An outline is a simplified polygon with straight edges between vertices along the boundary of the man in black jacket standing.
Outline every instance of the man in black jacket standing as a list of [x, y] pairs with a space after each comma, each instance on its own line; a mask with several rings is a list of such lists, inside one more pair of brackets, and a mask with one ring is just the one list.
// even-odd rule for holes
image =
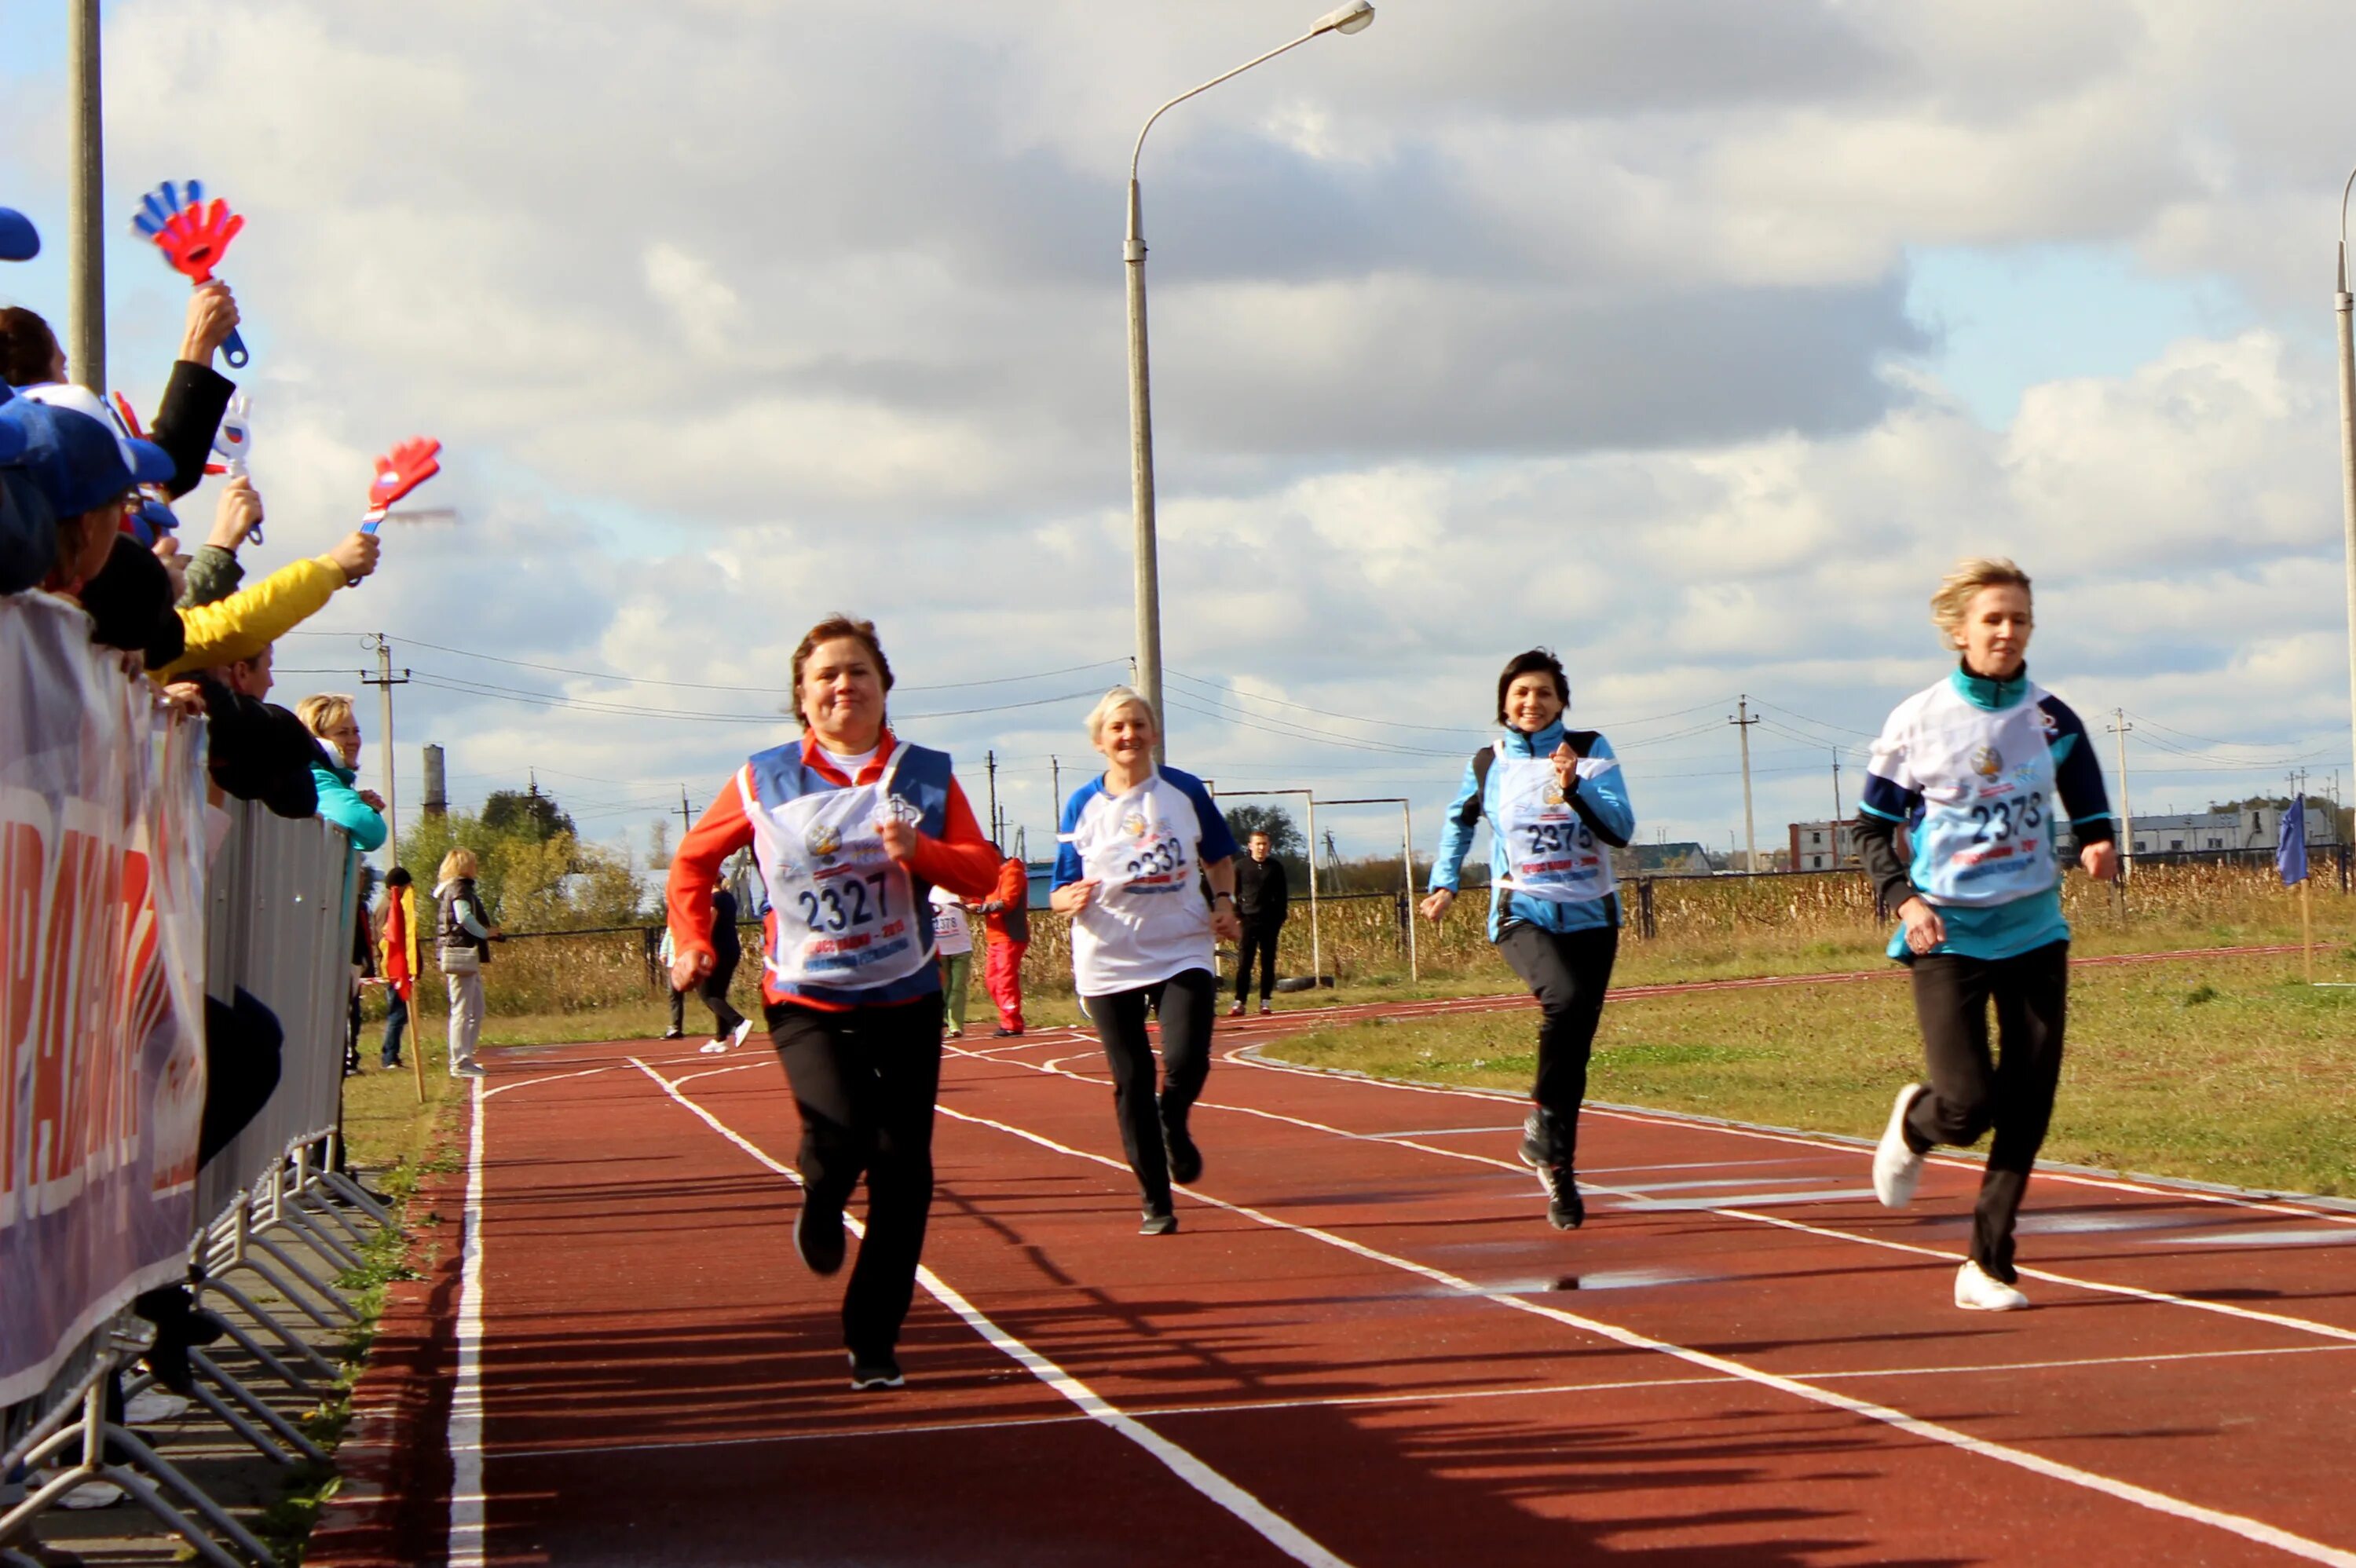
[[1288, 912], [1289, 892], [1284, 867], [1272, 854], [1272, 840], [1268, 833], [1255, 830], [1247, 837], [1248, 857], [1236, 862], [1236, 911], [1241, 924], [1236, 997], [1229, 1016], [1244, 1015], [1250, 996], [1252, 969], [1257, 954], [1261, 997], [1259, 1013], [1271, 1013], [1278, 939]]

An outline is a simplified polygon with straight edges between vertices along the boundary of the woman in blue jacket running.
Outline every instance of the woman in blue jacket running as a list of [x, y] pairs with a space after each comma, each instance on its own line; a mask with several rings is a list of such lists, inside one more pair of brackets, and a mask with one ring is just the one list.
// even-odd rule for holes
[[[2008, 559], [1959, 561], [1932, 600], [1933, 620], [1960, 663], [1945, 678], [1898, 705], [1873, 746], [1858, 821], [1859, 857], [1901, 922], [1890, 955], [1909, 964], [1929, 1078], [1900, 1091], [1873, 1161], [1876, 1195], [1890, 1209], [1911, 1201], [1928, 1151], [1936, 1145], [1966, 1146], [1995, 1132], [1976, 1208], [1972, 1247], [1954, 1281], [1954, 1304], [1967, 1310], [2012, 1310], [2029, 1306], [2013, 1263], [2015, 1221], [2035, 1157], [2048, 1130], [2062, 1068], [2071, 932], [2062, 913], [2056, 828], [2070, 823], [2084, 870], [2105, 880], [2117, 871], [2116, 838], [2101, 773], [2083, 721], [2067, 705], [2029, 680], [2025, 656], [2034, 624], [2029, 578]], [[1999, 1025], [2001, 1058], [1991, 1053], [1987, 1016], [1992, 1004]], [[1906, 854], [1895, 843], [1900, 826], [1908, 824]]]
[[1613, 750], [1600, 733], [1563, 727], [1570, 693], [1561, 662], [1548, 650], [1534, 649], [1511, 658], [1498, 679], [1498, 720], [1504, 734], [1471, 758], [1449, 814], [1421, 912], [1438, 923], [1453, 904], [1476, 826], [1485, 815], [1492, 827], [1490, 939], [1541, 1005], [1537, 1074], [1519, 1153], [1537, 1173], [1548, 1198], [1548, 1220], [1559, 1231], [1579, 1228], [1585, 1215], [1575, 1178], [1577, 1128], [1591, 1047], [1616, 955], [1621, 911], [1609, 850], [1629, 843], [1635, 819]]

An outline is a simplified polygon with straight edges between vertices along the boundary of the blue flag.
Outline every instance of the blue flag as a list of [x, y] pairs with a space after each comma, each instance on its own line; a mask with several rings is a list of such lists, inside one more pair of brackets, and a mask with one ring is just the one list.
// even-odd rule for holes
[[2287, 887], [2306, 880], [2308, 872], [2304, 812], [2305, 803], [2303, 794], [2297, 796], [2280, 820], [2277, 853], [2277, 868], [2282, 882]]

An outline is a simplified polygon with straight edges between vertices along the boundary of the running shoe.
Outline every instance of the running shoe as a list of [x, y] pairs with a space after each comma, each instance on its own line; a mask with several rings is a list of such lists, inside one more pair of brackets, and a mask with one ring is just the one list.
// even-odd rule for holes
[[1239, 999], [1233, 1003], [1228, 1012], [1228, 1016], [1232, 1018], [1245, 1016], [1247, 1009], [1247, 1003]]
[[752, 1019], [744, 1019], [734, 1029], [729, 1042], [732, 1047], [742, 1047], [755, 1028]]
[[1990, 1275], [1976, 1261], [1967, 1260], [1961, 1266], [1955, 1277], [1954, 1299], [1957, 1308], [1985, 1311], [2005, 1311], [2027, 1308], [2030, 1301], [2019, 1288]]
[[1149, 1204], [1142, 1209], [1142, 1221], [1139, 1232], [1140, 1235], [1155, 1236], [1175, 1233], [1179, 1227], [1173, 1209], [1166, 1206], [1158, 1208]]
[[1872, 1181], [1876, 1196], [1883, 1206], [1893, 1210], [1906, 1208], [1914, 1195], [1924, 1164], [1924, 1154], [1914, 1149], [1905, 1134], [1908, 1115], [1917, 1098], [1930, 1092], [1927, 1085], [1911, 1083], [1899, 1093], [1884, 1131], [1877, 1146], [1872, 1163]]
[[1548, 1200], [1548, 1221], [1556, 1230], [1575, 1230], [1584, 1224], [1584, 1201], [1577, 1188], [1572, 1162], [1557, 1153], [1563, 1142], [1550, 1115], [1535, 1109], [1526, 1118], [1519, 1158], [1537, 1175], [1542, 1189]]
[[680, 1040], [684, 1038], [683, 1029], [672, 1029], [667, 1030], [657, 1038], [665, 1041]]
[[699, 1047], [700, 1053], [715, 1054], [725, 1052], [729, 1048], [729, 1040], [724, 1037], [714, 1037]]
[[1184, 1124], [1163, 1122], [1163, 1134], [1170, 1174], [1173, 1181], [1181, 1185], [1192, 1184], [1201, 1177], [1204, 1167], [1203, 1157]]
[[806, 1266], [814, 1274], [824, 1277], [839, 1271], [844, 1260], [846, 1246], [842, 1211], [838, 1207], [821, 1205], [806, 1192], [793, 1232], [795, 1249]]
[[1016, 1029], [1001, 1027], [993, 1029], [991, 1038], [1001, 1039], [1020, 1037], [1025, 1032], [1021, 1029]]
[[903, 1388], [905, 1380], [896, 1359], [888, 1353], [874, 1357], [863, 1358], [853, 1351], [850, 1357], [851, 1367], [851, 1381], [853, 1391], [863, 1391]]
[[1264, 1017], [1272, 1015], [1273, 1011], [1272, 1006], [1264, 1001], [1258, 1009], [1259, 1015]]
[[487, 1077], [487, 1070], [477, 1063], [467, 1062], [452, 1069], [453, 1076], [480, 1079]]

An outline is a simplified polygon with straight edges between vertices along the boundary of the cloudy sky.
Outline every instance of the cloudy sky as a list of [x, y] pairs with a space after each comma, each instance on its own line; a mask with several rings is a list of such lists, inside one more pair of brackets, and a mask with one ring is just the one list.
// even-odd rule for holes
[[[1172, 112], [1144, 150], [1172, 760], [1234, 789], [1412, 797], [1426, 845], [1512, 651], [1549, 644], [1571, 667], [1577, 714], [1621, 750], [1646, 836], [1729, 843], [1742, 823], [1734, 702], [1750, 695], [1762, 847], [1841, 799], [1853, 806], [1864, 741], [1892, 704], [1944, 668], [1923, 601], [1955, 555], [2013, 553], [2038, 579], [2037, 674], [2098, 726], [2125, 709], [2136, 807], [2186, 809], [2351, 767], [2330, 283], [2337, 195], [2356, 151], [2343, 19], [2316, 4], [1990, 0], [1384, 0], [1371, 30], [1317, 40]], [[399, 692], [401, 798], [418, 800], [418, 741], [443, 743], [460, 805], [536, 773], [595, 836], [634, 838], [686, 788], [699, 810], [736, 759], [780, 738], [786, 656], [809, 622], [838, 606], [878, 619], [898, 674], [901, 729], [953, 752], [978, 801], [994, 748], [1001, 797], [1036, 852], [1052, 831], [1051, 757], [1069, 787], [1088, 756], [1080, 717], [1132, 650], [1120, 217], [1127, 153], [1152, 106], [1307, 26], [1270, 0], [706, 0], [321, 6], [287, 0], [120, 0], [105, 19], [112, 378], [149, 408], [176, 343], [185, 288], [127, 230], [140, 190], [196, 175], [250, 217], [226, 270], [246, 312], [267, 562], [327, 545], [358, 517], [373, 452], [419, 430], [446, 443], [445, 476], [419, 497], [460, 517], [394, 531], [382, 571], [281, 649], [288, 692], [350, 687], [363, 634], [384, 631], [417, 680]], [[64, 37], [52, 0], [0, 0], [0, 197], [43, 225], [51, 251], [0, 290], [63, 318]], [[1378, 812], [1331, 813], [1345, 854], [1396, 834]]]

